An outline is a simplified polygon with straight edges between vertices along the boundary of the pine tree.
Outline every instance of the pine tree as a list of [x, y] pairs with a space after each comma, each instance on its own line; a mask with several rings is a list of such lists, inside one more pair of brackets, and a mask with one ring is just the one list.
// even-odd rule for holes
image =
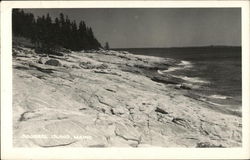
[[79, 24], [78, 35], [79, 33], [79, 49], [88, 49], [89, 47], [88, 48], [89, 44], [87, 34], [87, 29], [86, 25], [84, 21], [81, 21]]
[[71, 46], [69, 46], [73, 49], [71, 50], [78, 50], [79, 48], [77, 41], [78, 42], [79, 41], [77, 30], [78, 32], [77, 27], [77, 25], [75, 21], [74, 20], [71, 24], [71, 39], [70, 43], [71, 41]]
[[105, 50], [109, 50], [110, 49], [109, 44], [107, 41], [105, 44], [105, 48], [104, 46]]
[[60, 23], [58, 18], [55, 18], [55, 24], [54, 22], [52, 30], [54, 37], [53, 35], [53, 40], [56, 45], [62, 44], [61, 43], [60, 38]]

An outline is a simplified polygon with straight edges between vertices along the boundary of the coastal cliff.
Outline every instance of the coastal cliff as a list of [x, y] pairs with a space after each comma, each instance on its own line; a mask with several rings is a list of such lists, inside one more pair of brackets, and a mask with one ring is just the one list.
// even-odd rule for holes
[[237, 112], [220, 110], [212, 104], [208, 103], [196, 97], [190, 96], [187, 91], [193, 87], [174, 77], [161, 75], [160, 70], [165, 70], [182, 62], [172, 59], [131, 54], [127, 52], [102, 50], [89, 52], [82, 52], [62, 51], [60, 56], [39, 54], [33, 49], [18, 45], [13, 45], [13, 143], [15, 147], [118, 147], [206, 147], [242, 147], [242, 121], [241, 114]]

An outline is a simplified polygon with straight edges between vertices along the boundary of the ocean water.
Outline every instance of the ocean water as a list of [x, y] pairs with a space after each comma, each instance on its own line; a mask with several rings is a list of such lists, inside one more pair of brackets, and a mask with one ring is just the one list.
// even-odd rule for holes
[[180, 60], [180, 63], [175, 66], [169, 68], [165, 70], [158, 71], [159, 74], [170, 74], [175, 77], [183, 79], [186, 83], [195, 86], [190, 92], [190, 93], [198, 96], [202, 99], [212, 104], [216, 105], [220, 107], [224, 106], [231, 110], [241, 110], [242, 100], [242, 78], [241, 51], [241, 47], [189, 47], [187, 48], [154, 48], [132, 49], [120, 49], [122, 50], [126, 50], [134, 54], [154, 56], [170, 58]]

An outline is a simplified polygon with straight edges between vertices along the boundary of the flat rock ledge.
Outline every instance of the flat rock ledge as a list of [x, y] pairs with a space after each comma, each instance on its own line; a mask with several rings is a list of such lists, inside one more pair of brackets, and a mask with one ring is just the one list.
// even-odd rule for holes
[[[178, 63], [175, 60], [155, 57], [134, 55], [127, 52], [109, 51], [102, 50], [89, 53], [79, 52], [64, 53], [63, 56], [41, 57], [32, 49], [18, 46], [14, 46], [13, 52], [13, 142], [15, 147], [42, 147], [46, 148], [51, 147], [150, 147], [154, 146], [161, 147], [240, 147], [242, 144], [242, 121], [241, 117], [234, 114], [225, 113], [214, 110], [212, 106], [187, 96], [183, 93], [187, 88], [175, 87], [179, 82], [172, 79], [167, 79], [157, 76], [147, 76], [146, 72], [155, 71], [161, 67], [165, 69]], [[161, 82], [169, 82], [169, 84]]]

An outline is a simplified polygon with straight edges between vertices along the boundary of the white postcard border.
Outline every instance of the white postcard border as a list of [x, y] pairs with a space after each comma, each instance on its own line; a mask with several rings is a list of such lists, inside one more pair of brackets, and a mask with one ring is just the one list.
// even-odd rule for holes
[[[5, 159], [84, 159], [153, 159], [161, 159], [165, 158], [174, 159], [243, 159], [250, 158], [250, 141], [249, 137], [250, 133], [250, 128], [249, 124], [250, 120], [250, 110], [249, 95], [250, 89], [249, 83], [250, 81], [249, 66], [250, 59], [249, 55], [250, 51], [249, 46], [249, 1], [167, 1], [5, 1], [1, 3], [1, 138], [2, 158]], [[108, 8], [106, 7], [113, 8], [190, 8], [203, 7], [201, 8], [214, 7], [222, 8], [225, 7], [240, 7], [242, 11], [242, 93], [243, 102], [242, 113], [243, 126], [242, 147], [236, 148], [214, 148], [210, 149], [206, 148], [164, 148], [160, 147], [140, 148], [77, 148], [70, 147], [66, 148], [13, 148], [12, 143], [12, 61], [12, 56], [11, 52], [12, 48], [11, 17], [11, 9], [14, 8]]]

